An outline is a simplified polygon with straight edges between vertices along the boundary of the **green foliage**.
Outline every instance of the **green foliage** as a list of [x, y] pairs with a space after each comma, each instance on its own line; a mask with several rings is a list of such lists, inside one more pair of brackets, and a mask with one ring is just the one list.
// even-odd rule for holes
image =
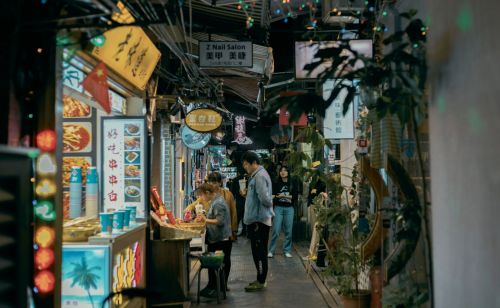
[[326, 175], [326, 181], [328, 193], [326, 201], [323, 196], [319, 196], [314, 200], [314, 204], [317, 215], [317, 220], [320, 224], [328, 227], [330, 238], [321, 240], [333, 242], [333, 246], [328, 249], [328, 258], [329, 262], [325, 274], [333, 276], [335, 279], [334, 286], [339, 294], [348, 296], [356, 294], [360, 294], [361, 289], [360, 285], [359, 276], [361, 272], [368, 270], [371, 262], [362, 258], [360, 247], [366, 236], [357, 229], [357, 219], [351, 219], [353, 212], [358, 210], [357, 204], [350, 206], [345, 203], [352, 196], [350, 192], [357, 189], [359, 180], [357, 168], [354, 168], [351, 177], [353, 183], [350, 189], [342, 187], [339, 176]]
[[399, 249], [397, 254], [393, 254], [386, 262], [388, 280], [403, 270], [414, 251], [421, 233], [422, 215], [422, 208], [419, 201], [419, 197], [415, 187], [410, 177], [406, 171], [393, 157], [389, 156], [388, 163], [390, 164], [391, 176], [396, 179], [399, 187], [405, 198], [401, 206], [393, 214], [393, 219], [400, 227], [396, 233], [396, 238], [399, 244]]
[[415, 279], [410, 274], [402, 273], [398, 278], [397, 283], [394, 281], [383, 289], [383, 294], [382, 299], [384, 308], [395, 308], [418, 307], [429, 301], [428, 283], [417, 283]]
[[[363, 102], [369, 109], [375, 111], [380, 119], [389, 114], [396, 114], [404, 127], [412, 121], [413, 114], [420, 114], [422, 119], [426, 115], [421, 105], [426, 103], [424, 96], [424, 90], [427, 73], [425, 53], [425, 45], [427, 29], [422, 20], [413, 18], [417, 12], [413, 10], [400, 15], [410, 20], [406, 28], [390, 35], [383, 40], [383, 45], [392, 45], [391, 51], [379, 57], [367, 58], [351, 49], [348, 43], [344, 42], [335, 47], [320, 49], [315, 55], [318, 61], [308, 64], [303, 68], [311, 72], [319, 65], [326, 62], [331, 62], [331, 66], [320, 75], [318, 80], [317, 93], [305, 92], [297, 92], [296, 96], [277, 97], [269, 101], [266, 108], [267, 112], [273, 112], [283, 105], [287, 105], [292, 120], [298, 119], [303, 112], [310, 113], [316, 113], [323, 118], [327, 107], [346, 90], [347, 94], [343, 99], [343, 112], [346, 113], [358, 90], [354, 82], [357, 82]], [[325, 101], [319, 93], [322, 84], [335, 78], [337, 81], [331, 94]], [[346, 56], [341, 55], [343, 50], [349, 50], [355, 57], [350, 59]], [[352, 71], [349, 69], [360, 61], [364, 63], [363, 67]], [[363, 92], [369, 92], [371, 97], [364, 97]]]

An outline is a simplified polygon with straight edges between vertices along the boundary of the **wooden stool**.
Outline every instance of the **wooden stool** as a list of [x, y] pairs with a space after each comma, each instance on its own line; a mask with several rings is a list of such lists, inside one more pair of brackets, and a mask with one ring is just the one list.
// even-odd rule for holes
[[197, 303], [199, 304], [200, 302], [200, 278], [202, 269], [206, 269], [209, 270], [211, 269], [215, 271], [216, 279], [216, 285], [217, 303], [219, 304], [221, 303], [220, 298], [220, 293], [221, 285], [220, 287], [221, 280], [222, 278], [222, 287], [224, 299], [226, 299], [226, 285], [224, 268], [224, 264], [222, 262], [220, 265], [216, 266], [210, 266], [204, 265], [200, 263], [200, 266], [197, 273], [198, 277]]

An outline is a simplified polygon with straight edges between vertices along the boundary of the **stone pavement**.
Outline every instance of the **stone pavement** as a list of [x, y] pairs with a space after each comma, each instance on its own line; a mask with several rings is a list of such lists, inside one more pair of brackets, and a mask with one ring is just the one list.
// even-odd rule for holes
[[[269, 260], [268, 286], [266, 290], [252, 293], [245, 292], [244, 287], [250, 282], [256, 280], [256, 272], [251, 253], [250, 242], [244, 237], [240, 237], [236, 243], [234, 243], [232, 253], [232, 266], [228, 286], [230, 290], [227, 294], [227, 299], [218, 305], [216, 299], [212, 299], [201, 297], [199, 306], [196, 302], [197, 281], [194, 276], [197, 266], [192, 270], [190, 296], [192, 300], [192, 307], [269, 307], [297, 307], [316, 308], [329, 307], [327, 301], [331, 302], [328, 298], [325, 300], [312, 278], [307, 274], [302, 261], [297, 252], [293, 251], [293, 258], [285, 258], [280, 249], [282, 246], [281, 240], [278, 244], [277, 255]], [[206, 270], [202, 271], [201, 288], [206, 285], [207, 277]]]

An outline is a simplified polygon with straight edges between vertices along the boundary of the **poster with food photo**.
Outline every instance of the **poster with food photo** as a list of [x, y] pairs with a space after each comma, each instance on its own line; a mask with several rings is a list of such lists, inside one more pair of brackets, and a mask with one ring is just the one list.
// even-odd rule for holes
[[124, 181], [125, 185], [124, 191], [125, 197], [125, 202], [136, 202], [140, 201], [141, 191], [141, 180], [139, 179], [137, 180], [126, 180]]
[[64, 122], [63, 125], [63, 153], [87, 153], [92, 151], [92, 126], [90, 122]]
[[74, 97], [64, 94], [63, 97], [63, 118], [90, 118], [92, 115], [92, 108], [88, 105]]
[[141, 172], [140, 165], [126, 165], [125, 168], [125, 178], [139, 178], [141, 174]]
[[69, 197], [69, 191], [63, 191], [63, 218], [65, 219], [69, 219], [69, 212], [70, 206]]
[[140, 164], [141, 162], [140, 156], [140, 152], [136, 151], [126, 151], [125, 154], [124, 160], [125, 164]]

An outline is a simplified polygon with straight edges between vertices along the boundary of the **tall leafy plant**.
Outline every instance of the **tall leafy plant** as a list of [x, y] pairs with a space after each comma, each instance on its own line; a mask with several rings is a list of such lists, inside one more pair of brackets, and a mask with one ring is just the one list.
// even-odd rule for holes
[[[358, 220], [359, 204], [355, 202], [351, 204], [349, 201], [357, 194], [357, 186], [359, 181], [356, 167], [352, 172], [352, 186], [348, 188], [341, 186], [340, 177], [326, 177], [330, 180], [327, 182], [328, 192], [328, 204], [326, 207], [317, 205], [318, 216], [318, 221], [323, 225], [328, 227], [329, 239], [321, 239], [324, 241], [330, 241], [333, 245], [327, 245], [329, 263], [325, 274], [329, 275], [334, 277], [334, 286], [338, 293], [344, 296], [353, 296], [358, 295], [368, 291], [362, 289], [360, 274], [367, 271], [371, 264], [370, 260], [364, 259], [361, 254], [361, 245], [365, 238], [365, 234], [358, 228]], [[320, 203], [321, 200], [314, 200]]]
[[[425, 243], [429, 275], [428, 276], [429, 291], [432, 291], [432, 269], [430, 233], [430, 221], [428, 212], [427, 187], [419, 130], [419, 125], [427, 116], [426, 86], [427, 68], [425, 44], [426, 40], [427, 28], [421, 19], [415, 18], [417, 11], [410, 11], [399, 16], [408, 20], [407, 26], [403, 30], [395, 32], [383, 39], [380, 34], [376, 35], [375, 46], [376, 53], [374, 58], [367, 58], [353, 50], [346, 41], [335, 47], [320, 49], [315, 56], [318, 61], [308, 64], [305, 69], [311, 71], [326, 61], [332, 65], [320, 75], [318, 80], [317, 93], [307, 92], [300, 93], [293, 97], [278, 97], [271, 100], [267, 106], [270, 111], [286, 104], [292, 121], [298, 119], [303, 112], [316, 114], [323, 117], [327, 108], [336, 100], [342, 101], [344, 115], [347, 112], [356, 95], [360, 95], [363, 103], [368, 109], [370, 114], [375, 114], [377, 119], [381, 120], [390, 115], [396, 115], [402, 126], [415, 140], [421, 178], [423, 204], [422, 209], [412, 209], [412, 202], [407, 202], [400, 211], [415, 213], [423, 217], [425, 232]], [[328, 80], [335, 80], [334, 87], [329, 97], [325, 99], [320, 95], [321, 86]], [[407, 232], [401, 236], [411, 237], [415, 233]], [[408, 238], [408, 240], [415, 241], [419, 238]], [[388, 50], [387, 54], [381, 51]]]

